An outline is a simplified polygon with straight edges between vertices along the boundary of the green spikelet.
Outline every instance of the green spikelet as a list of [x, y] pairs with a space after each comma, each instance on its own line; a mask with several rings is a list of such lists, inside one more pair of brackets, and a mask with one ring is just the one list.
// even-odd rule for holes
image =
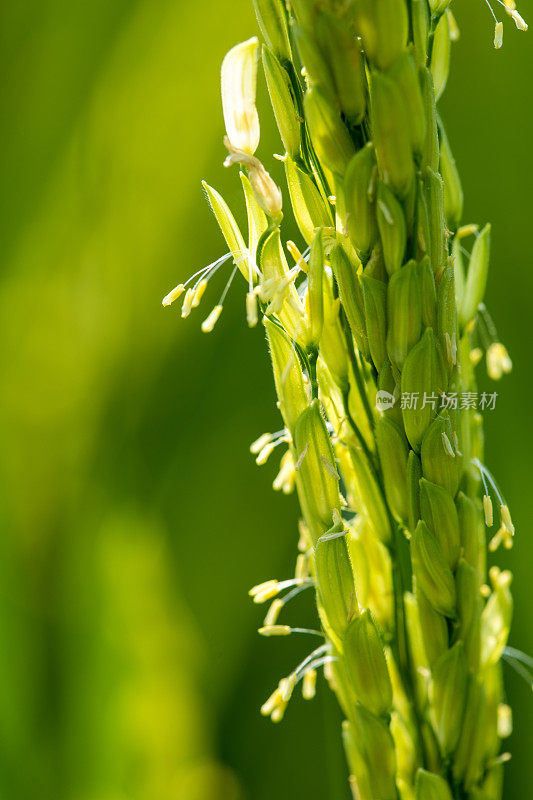
[[[263, 38], [262, 66], [284, 151], [285, 180], [295, 223], [292, 242], [284, 239], [288, 202], [260, 159], [267, 158], [255, 106], [258, 41], [253, 38], [233, 48], [224, 63], [222, 86], [228, 165], [239, 163], [249, 228], [246, 240], [223, 197], [203, 184], [233, 261], [245, 280], [248, 325], [262, 317], [271, 354], [281, 431], [261, 436], [251, 447], [260, 465], [283, 445], [275, 488], [296, 489], [302, 517], [296, 572], [286, 580], [268, 580], [250, 590], [255, 603], [272, 602], [260, 631], [263, 635], [320, 634], [320, 644], [282, 680], [262, 707], [262, 713], [280, 722], [295, 688], [302, 681], [304, 698], [313, 697], [318, 671], [323, 670], [345, 716], [342, 731], [353, 797], [365, 800], [502, 800], [501, 737], [510, 731], [501, 671], [512, 618], [511, 574], [492, 567], [487, 575], [487, 529], [498, 516], [498, 525], [489, 537], [490, 549], [513, 544], [514, 526], [497, 484], [483, 464], [482, 415], [459, 399], [477, 393], [475, 370], [478, 343], [495, 332], [483, 302], [488, 276], [491, 226], [463, 225], [463, 188], [437, 104], [447, 84], [456, 26], [447, 0], [354, 0], [347, 2], [253, 0]], [[277, 622], [286, 605], [306, 588], [315, 593], [318, 616], [312, 629]], [[224, 258], [205, 270], [197, 284], [179, 284], [163, 301], [168, 306], [184, 292], [183, 317], [197, 306]], [[488, 373], [499, 378], [511, 365], [500, 342], [487, 346]], [[202, 325], [208, 333], [221, 312], [225, 294]]]

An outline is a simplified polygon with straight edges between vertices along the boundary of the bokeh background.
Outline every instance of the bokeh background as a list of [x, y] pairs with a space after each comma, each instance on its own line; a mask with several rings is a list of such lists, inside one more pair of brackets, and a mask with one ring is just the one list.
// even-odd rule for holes
[[[297, 514], [295, 501], [271, 493], [276, 464], [257, 469], [246, 448], [259, 433], [279, 427], [262, 332], [246, 330], [242, 286], [236, 282], [215, 333], [206, 338], [198, 328], [216, 293], [185, 322], [176, 309], [162, 310], [160, 299], [175, 283], [223, 253], [223, 242], [202, 195], [199, 181], [206, 176], [238, 208], [241, 194], [237, 175], [224, 170], [218, 76], [223, 53], [256, 30], [249, 0], [186, 2], [179, 0], [7, 0], [0, 4], [0, 148], [1, 158], [0, 409], [0, 798], [15, 800], [278, 800], [347, 797], [336, 710], [322, 684], [314, 704], [295, 700], [280, 727], [259, 717], [259, 704], [305, 652], [306, 642], [260, 640], [255, 631], [261, 613], [245, 597], [250, 584], [287, 573], [293, 560]], [[532, 334], [533, 39], [506, 26], [504, 49], [494, 52], [490, 14], [481, 1], [455, 4], [463, 38], [454, 47], [454, 69], [441, 107], [466, 189], [465, 221], [494, 221], [494, 243], [488, 304], [514, 360], [515, 372], [501, 384], [497, 410], [486, 414], [488, 462], [500, 478], [518, 524], [517, 545], [505, 561], [515, 572], [516, 617], [510, 643], [532, 653], [531, 588], [532, 567]], [[507, 669], [507, 686], [516, 717], [505, 798], [528, 797], [533, 739], [531, 690]], [[264, 160], [281, 148], [260, 85]], [[304, 601], [295, 615], [310, 613]]]

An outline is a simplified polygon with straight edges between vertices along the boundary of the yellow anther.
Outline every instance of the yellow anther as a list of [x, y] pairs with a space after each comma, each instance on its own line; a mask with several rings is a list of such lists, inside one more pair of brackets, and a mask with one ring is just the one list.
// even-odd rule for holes
[[273, 482], [273, 489], [276, 491], [282, 490], [284, 494], [289, 494], [293, 491], [295, 482], [295, 473], [294, 462], [291, 451], [288, 449], [281, 459], [279, 472]]
[[309, 532], [305, 523], [301, 518], [298, 523], [299, 535], [298, 548], [300, 552], [304, 552], [308, 551], [311, 545], [311, 540]]
[[262, 627], [258, 629], [259, 634], [266, 637], [275, 636], [286, 636], [290, 634], [292, 630], [290, 626], [286, 625], [281, 625], [275, 624], [273, 625], [267, 625]]
[[456, 237], [460, 239], [465, 238], [469, 236], [477, 233], [479, 229], [479, 226], [475, 224], [469, 224], [459, 228], [456, 233]]
[[503, 42], [503, 23], [500, 21], [496, 22], [495, 26], [494, 41], [494, 45], [495, 49], [501, 49]]
[[206, 333], [210, 333], [213, 329], [221, 314], [222, 310], [222, 305], [216, 305], [206, 319], [202, 322], [201, 328], [202, 332]]
[[485, 522], [487, 527], [491, 527], [493, 524], [493, 508], [491, 499], [488, 495], [484, 495], [483, 500], [483, 505], [485, 518]]
[[291, 285], [297, 277], [298, 272], [296, 268], [292, 268], [284, 277], [278, 280], [277, 285], [272, 294], [272, 299], [267, 309], [267, 314], [278, 314], [281, 310], [286, 299]]
[[247, 293], [246, 298], [246, 312], [247, 322], [248, 326], [252, 328], [256, 326], [258, 322], [258, 316], [257, 299], [256, 295], [253, 291]]
[[173, 289], [163, 298], [162, 303], [163, 306], [169, 306], [177, 299], [182, 295], [185, 290], [184, 284], [179, 284]]
[[255, 455], [259, 453], [272, 439], [272, 435], [269, 433], [264, 433], [250, 445], [250, 452]]
[[278, 686], [275, 690], [267, 700], [262, 706], [260, 711], [263, 716], [269, 716], [282, 700], [282, 694], [281, 690]]
[[296, 563], [295, 576], [296, 580], [302, 580], [309, 576], [308, 565], [308, 559], [306, 553], [300, 553], [297, 557]]
[[198, 306], [206, 289], [208, 284], [208, 280], [204, 278], [198, 284], [198, 285], [194, 291], [194, 295], [192, 301], [192, 307], [194, 308]]
[[272, 579], [253, 586], [249, 591], [249, 596], [254, 597], [263, 593], [271, 589], [276, 588], [277, 592], [278, 582], [276, 579]]
[[296, 674], [293, 672], [288, 676], [281, 681], [279, 687], [281, 689], [283, 702], [286, 704], [288, 703], [292, 695], [296, 682]]
[[514, 22], [518, 30], [523, 31], [527, 31], [528, 27], [527, 23], [525, 21], [516, 9], [510, 10], [510, 15]]
[[303, 680], [302, 693], [303, 699], [310, 700], [314, 698], [316, 693], [316, 687], [317, 673], [315, 669], [309, 669], [305, 674]]
[[308, 266], [302, 254], [299, 249], [293, 241], [290, 240], [286, 242], [287, 249], [295, 262], [295, 266], [296, 266], [303, 271], [307, 273]]
[[261, 604], [275, 597], [279, 592], [279, 586], [277, 583], [276, 585], [259, 593], [254, 596], [254, 603]]
[[276, 706], [273, 710], [271, 714], [271, 718], [272, 722], [278, 723], [278, 722], [282, 721], [286, 708], [286, 704], [281, 703], [280, 705]]
[[495, 552], [504, 540], [505, 530], [504, 526], [501, 526], [498, 530], [496, 534], [493, 536], [488, 545], [489, 552]]
[[503, 588], [511, 585], [513, 577], [511, 572], [509, 570], [501, 571], [497, 566], [493, 566], [489, 571], [489, 577], [494, 589]]
[[276, 624], [280, 613], [284, 605], [284, 601], [278, 598], [272, 602], [266, 615], [264, 621], [264, 626], [267, 627], [272, 626]]
[[336, 684], [334, 674], [331, 662], [326, 662], [323, 668], [324, 676], [330, 685], [333, 691]]
[[264, 465], [268, 460], [269, 457], [275, 448], [276, 444], [274, 442], [270, 442], [264, 446], [259, 453], [256, 458], [256, 464], [260, 466]]
[[191, 288], [186, 291], [182, 306], [181, 315], [182, 319], [188, 317], [191, 311], [195, 293], [193, 289]]
[[473, 348], [470, 352], [470, 359], [471, 363], [475, 366], [480, 362], [483, 356], [483, 352], [481, 348]]
[[502, 521], [503, 526], [513, 535], [515, 531], [514, 525], [511, 518], [509, 510], [507, 505], [501, 505], [500, 509]]
[[511, 372], [512, 368], [512, 362], [504, 345], [499, 342], [495, 342], [488, 348], [486, 356], [487, 370], [489, 377], [494, 380], [500, 380], [503, 375]]
[[513, 728], [513, 723], [512, 710], [509, 705], [501, 703], [498, 707], [497, 725], [498, 731], [498, 736], [501, 738], [506, 738], [511, 735]]

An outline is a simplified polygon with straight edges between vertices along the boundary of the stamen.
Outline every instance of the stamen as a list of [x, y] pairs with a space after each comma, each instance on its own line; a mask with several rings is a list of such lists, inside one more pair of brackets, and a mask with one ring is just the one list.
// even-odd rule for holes
[[481, 348], [477, 347], [470, 350], [470, 360], [474, 368], [480, 362], [483, 356], [483, 352]]
[[[208, 282], [225, 262], [232, 257], [232, 253], [226, 253], [218, 259], [210, 264], [202, 268], [189, 277], [185, 283], [180, 283], [165, 296], [162, 302], [163, 306], [169, 306], [187, 290], [186, 298], [182, 308], [182, 317], [187, 317], [190, 313], [191, 309], [198, 306]], [[187, 289], [190, 283], [195, 280], [199, 276], [201, 276], [192, 289]]]
[[494, 19], [497, 24], [498, 22], [498, 21], [494, 11], [491, 5], [490, 4], [489, 0], [485, 0], [486, 4], [488, 7], [490, 11], [490, 12]]
[[[336, 656], [328, 655], [323, 657], [315, 660], [310, 661], [308, 665], [308, 669], [313, 669], [315, 670], [321, 667], [326, 667], [330, 664], [339, 660]], [[304, 679], [305, 673], [301, 671], [298, 675], [296, 682], [297, 683]]]
[[305, 523], [303, 519], [300, 519], [298, 523], [299, 538], [298, 543], [298, 548], [300, 552], [305, 552], [312, 546], [310, 537], [309, 532]]
[[533, 670], [533, 659], [524, 652], [509, 646], [504, 647], [504, 654], [507, 654], [509, 657], [522, 662], [526, 665]]
[[299, 249], [293, 241], [289, 240], [286, 244], [287, 249], [295, 262], [295, 265], [305, 273], [307, 273], [307, 260], [310, 251], [308, 247], [305, 252], [307, 255], [301, 253]]
[[489, 577], [494, 589], [503, 588], [510, 586], [512, 582], [513, 577], [511, 572], [508, 570], [501, 571], [499, 567], [494, 566], [489, 569]]
[[529, 663], [529, 658], [519, 651], [514, 650], [514, 648], [505, 647], [503, 651], [502, 657], [529, 686], [533, 691], [533, 677], [529, 670], [533, 668], [533, 662]]
[[505, 530], [503, 526], [501, 526], [493, 537], [490, 541], [488, 545], [489, 552], [494, 552], [497, 550], [504, 540]]
[[266, 581], [254, 586], [249, 591], [249, 596], [254, 597], [273, 587], [277, 587], [279, 582], [275, 579], [271, 579], [273, 580]]
[[[314, 579], [310, 578], [289, 579], [281, 582], [276, 580], [268, 581], [253, 588], [249, 593], [253, 598], [254, 603], [260, 604], [274, 597], [286, 588], [297, 587], [297, 593], [309, 587], [314, 585]], [[290, 595], [294, 596], [292, 592], [283, 599], [284, 604], [291, 598]]]
[[284, 442], [288, 443], [292, 440], [286, 427], [273, 433], [264, 433], [250, 445], [250, 452], [255, 455], [255, 454], [259, 453], [262, 448], [271, 441], [277, 440], [279, 439]]
[[260, 466], [264, 465], [267, 461], [274, 449], [280, 445], [287, 442], [287, 436], [280, 436], [277, 440], [272, 440], [263, 446], [256, 459], [256, 464]]
[[495, 49], [501, 49], [503, 42], [503, 22], [497, 21], [495, 25], [494, 41], [494, 45]]
[[202, 278], [198, 283], [194, 290], [194, 296], [192, 302], [192, 308], [198, 307], [207, 287], [208, 283], [208, 279]]
[[187, 287], [193, 280], [199, 276], [206, 275], [212, 272], [214, 275], [220, 266], [221, 266], [232, 257], [233, 253], [229, 252], [214, 261], [208, 265], [203, 267], [190, 276], [184, 284], [184, 287]]
[[187, 318], [191, 311], [195, 293], [193, 289], [190, 288], [186, 291], [182, 306], [181, 317], [183, 318]]
[[307, 579], [286, 595], [282, 599], [284, 606], [286, 604], [295, 597], [308, 588], [314, 585], [314, 580], [311, 578]]
[[280, 463], [280, 469], [272, 485], [274, 490], [277, 491], [282, 490], [284, 494], [290, 494], [294, 490], [295, 482], [295, 472], [293, 456], [291, 451], [287, 450], [283, 456]]
[[284, 277], [279, 280], [277, 285], [272, 294], [272, 299], [266, 310], [266, 314], [279, 314], [281, 310], [289, 292], [291, 284], [296, 280], [299, 271], [297, 267], [293, 267]]
[[210, 333], [213, 329], [220, 316], [223, 309], [222, 304], [219, 304], [213, 308], [213, 309], [206, 319], [202, 323], [201, 328], [202, 332], [206, 333]]
[[238, 268], [236, 265], [235, 265], [229, 279], [226, 284], [219, 301], [218, 305], [222, 306], [225, 299], [230, 288]]
[[270, 585], [261, 592], [257, 592], [254, 596], [253, 594], [254, 603], [266, 603], [267, 600], [270, 600], [278, 594], [280, 590], [279, 587], [279, 583], [276, 581], [272, 581]]
[[180, 283], [165, 296], [162, 301], [162, 305], [166, 307], [166, 306], [170, 306], [173, 302], [181, 296], [185, 290], [185, 285]]
[[488, 770], [500, 764], [504, 764], [509, 762], [512, 758], [512, 754], [508, 752], [504, 752], [486, 762], [486, 767]]
[[250, 445], [250, 453], [255, 455], [259, 453], [274, 437], [274, 435], [269, 433], [264, 433]]
[[533, 680], [531, 675], [520, 663], [513, 660], [507, 657], [504, 651], [503, 658], [514, 670], [530, 687], [533, 691]]
[[502, 504], [500, 509], [501, 513], [502, 522], [505, 528], [514, 536], [515, 530], [514, 525], [512, 521], [508, 507], [504, 504]]
[[505, 9], [508, 14], [513, 20], [518, 30], [523, 31], [528, 31], [528, 25], [516, 9], [516, 5], [514, 0], [497, 0]]
[[509, 13], [511, 17], [515, 23], [517, 29], [521, 31], [528, 31], [528, 26], [524, 19], [521, 16], [517, 10], [513, 10]]
[[272, 625], [264, 626], [258, 629], [259, 634], [267, 637], [274, 636], [286, 636], [293, 633], [314, 635], [323, 638], [324, 634], [320, 631], [314, 629], [294, 627], [288, 625], [278, 624], [274, 624]]
[[304, 699], [309, 700], [314, 699], [316, 692], [316, 688], [317, 672], [315, 668], [311, 668], [304, 674], [302, 690], [302, 695]]
[[485, 519], [485, 523], [487, 527], [492, 527], [493, 523], [493, 508], [491, 499], [489, 495], [485, 494], [483, 498], [483, 504]]
[[284, 606], [284, 602], [281, 598], [276, 598], [271, 604], [263, 623], [265, 627], [271, 626], [276, 624], [280, 613]]
[[489, 376], [492, 380], [500, 380], [504, 374], [509, 374], [512, 370], [512, 362], [504, 345], [499, 342], [493, 342], [489, 347], [486, 354], [487, 372]]
[[270, 716], [272, 712], [276, 707], [281, 700], [281, 691], [278, 686], [267, 700], [261, 707], [260, 712], [263, 716]]
[[286, 704], [283, 704], [280, 700], [280, 704], [272, 711], [271, 720], [276, 723], [282, 721], [286, 708]]
[[306, 578], [309, 574], [308, 569], [308, 558], [306, 553], [299, 553], [296, 562], [295, 577], [297, 580]]
[[492, 474], [488, 469], [478, 458], [473, 458], [472, 462], [478, 469], [480, 473], [485, 491], [485, 494], [489, 494], [487, 483], [488, 482], [495, 495], [500, 505], [500, 506], [505, 505], [505, 501]]
[[264, 626], [258, 629], [258, 633], [263, 636], [285, 636], [291, 634], [292, 630], [290, 626], [284, 625], [273, 624]]
[[310, 653], [298, 666], [295, 671], [297, 675], [301, 674], [316, 660], [331, 649], [331, 645], [327, 643], [320, 646]]
[[456, 233], [456, 238], [460, 239], [465, 238], [471, 235], [476, 235], [479, 230], [479, 226], [476, 224], [469, 224], [459, 228]]
[[282, 679], [283, 686], [281, 687], [282, 695], [282, 699], [285, 704], [287, 704], [291, 697], [295, 686], [296, 681], [296, 677], [295, 673], [292, 673], [284, 679]]
[[246, 298], [246, 313], [247, 323], [250, 328], [252, 328], [256, 326], [258, 322], [258, 317], [257, 298], [255, 294], [252, 290], [247, 293]]
[[270, 442], [264, 446], [256, 458], [256, 464], [259, 466], [265, 465], [267, 461], [272, 452], [276, 448], [276, 443]]

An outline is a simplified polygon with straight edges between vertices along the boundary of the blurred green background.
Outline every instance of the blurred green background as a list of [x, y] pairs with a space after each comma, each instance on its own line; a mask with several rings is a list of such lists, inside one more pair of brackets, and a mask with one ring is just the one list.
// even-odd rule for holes
[[[262, 333], [245, 329], [242, 285], [236, 284], [213, 336], [202, 336], [198, 324], [218, 296], [184, 322], [176, 309], [162, 311], [161, 297], [180, 280], [220, 255], [225, 248], [200, 190], [200, 179], [207, 177], [235, 207], [241, 203], [237, 175], [224, 170], [218, 73], [225, 50], [256, 31], [249, 0], [186, 2], [175, 0], [21, 0], [0, 5], [1, 214], [0, 339], [2, 382], [0, 406], [0, 799], [11, 800], [249, 800], [346, 797], [336, 710], [322, 684], [315, 703], [294, 702], [280, 727], [262, 719], [257, 709], [278, 681], [306, 651], [305, 642], [258, 640], [259, 610], [247, 601], [247, 588], [262, 579], [287, 575], [294, 555], [297, 513], [295, 501], [272, 494], [273, 462], [258, 470], [246, 448], [257, 435], [279, 427]], [[533, 40], [507, 25], [503, 51], [493, 51], [491, 18], [481, 0], [455, 8], [463, 36], [454, 49], [454, 68], [442, 106], [467, 196], [465, 221], [494, 221], [494, 245], [488, 301], [516, 369], [501, 385], [497, 410], [486, 414], [488, 462], [500, 478], [517, 522], [518, 542], [506, 561], [515, 573], [516, 616], [510, 643], [532, 653], [531, 588], [532, 373], [531, 369], [533, 105], [532, 100]], [[523, 798], [530, 783], [533, 703], [529, 687], [506, 670], [517, 731], [509, 744], [514, 756], [507, 770], [506, 798]], [[264, 124], [260, 154], [266, 159], [281, 148], [260, 87]]]

